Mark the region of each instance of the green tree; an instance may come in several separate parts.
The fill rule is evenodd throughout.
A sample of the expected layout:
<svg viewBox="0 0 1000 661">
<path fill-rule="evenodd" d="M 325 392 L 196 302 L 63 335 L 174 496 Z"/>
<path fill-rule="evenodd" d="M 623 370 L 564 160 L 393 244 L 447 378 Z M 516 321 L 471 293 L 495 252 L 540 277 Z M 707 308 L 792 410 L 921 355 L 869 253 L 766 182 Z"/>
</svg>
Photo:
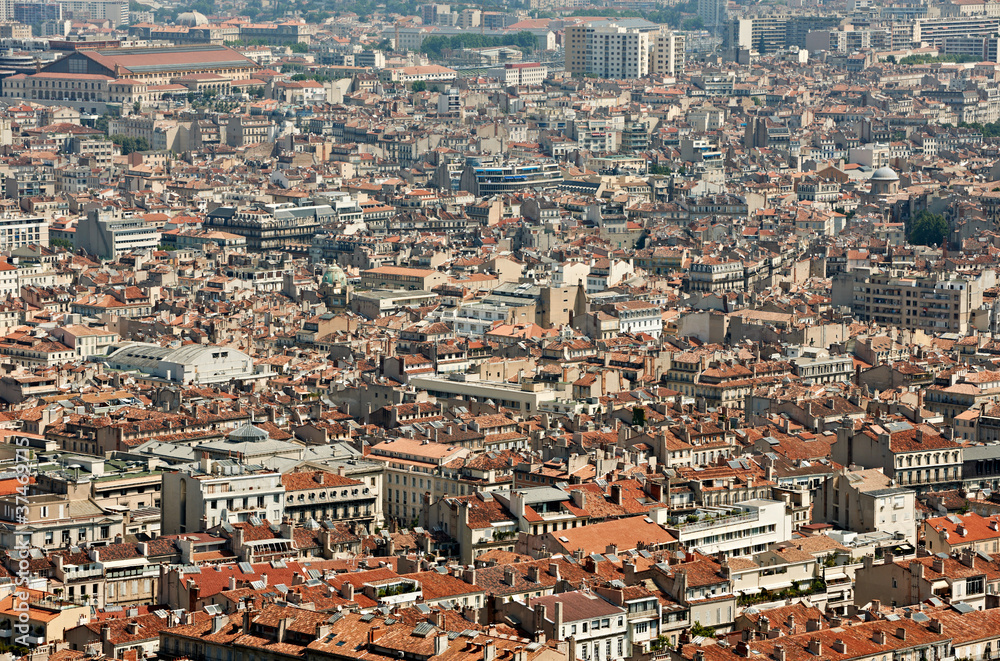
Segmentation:
<svg viewBox="0 0 1000 661">
<path fill-rule="evenodd" d="M 690 632 L 692 636 L 698 636 L 714 638 L 716 634 L 715 628 L 701 625 L 700 621 L 696 621 L 691 627 Z"/>
<path fill-rule="evenodd" d="M 120 146 L 123 156 L 138 151 L 147 151 L 151 149 L 150 145 L 147 139 L 142 137 L 137 138 L 118 134 L 110 136 L 111 141 Z"/>
<path fill-rule="evenodd" d="M 632 408 L 632 425 L 645 426 L 646 422 L 646 412 L 644 407 L 637 406 Z"/>
<path fill-rule="evenodd" d="M 943 244 L 949 230 L 947 221 L 942 215 L 923 210 L 917 216 L 911 224 L 909 239 L 911 244 L 916 245 L 930 246 L 934 245 L 939 246 Z"/>
<path fill-rule="evenodd" d="M 309 52 L 309 47 L 307 43 L 302 42 L 298 42 L 289 45 L 290 50 L 294 53 L 300 54 Z"/>
<path fill-rule="evenodd" d="M 425 81 L 418 80 L 413 82 L 411 88 L 413 92 L 421 92 L 426 91 L 427 85 Z"/>
<path fill-rule="evenodd" d="M 63 248 L 71 251 L 75 249 L 72 241 L 65 239 L 60 239 L 50 239 L 50 246 L 55 247 Z"/>
</svg>

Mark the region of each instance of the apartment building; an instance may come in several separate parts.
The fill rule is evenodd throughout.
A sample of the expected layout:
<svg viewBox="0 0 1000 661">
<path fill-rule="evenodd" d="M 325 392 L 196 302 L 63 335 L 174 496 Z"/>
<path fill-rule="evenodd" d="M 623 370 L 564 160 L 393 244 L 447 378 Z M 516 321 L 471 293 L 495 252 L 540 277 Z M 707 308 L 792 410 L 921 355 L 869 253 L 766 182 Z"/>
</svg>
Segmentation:
<svg viewBox="0 0 1000 661">
<path fill-rule="evenodd" d="M 881 468 L 884 474 L 895 481 L 896 486 L 908 487 L 919 492 L 957 487 L 962 480 L 963 447 L 924 426 L 915 426 L 905 421 L 895 421 L 878 424 L 868 424 L 858 431 L 849 430 L 842 427 L 837 430 L 837 441 L 830 447 L 833 460 L 842 465 L 855 465 L 867 468 Z"/>
<path fill-rule="evenodd" d="M 678 76 L 684 74 L 685 64 L 685 34 L 674 32 L 655 34 L 651 41 L 649 75 Z"/>
<path fill-rule="evenodd" d="M 677 539 L 678 545 L 698 552 L 726 557 L 749 555 L 766 551 L 771 545 L 790 539 L 792 532 L 792 516 L 786 509 L 784 502 L 758 499 L 741 502 L 717 512 L 718 516 L 690 521 L 665 524 L 664 528 Z"/>
<path fill-rule="evenodd" d="M 566 29 L 566 70 L 575 75 L 589 74 L 604 78 L 618 79 L 641 78 L 649 74 L 649 52 L 650 35 L 638 29 L 626 28 L 614 23 L 594 22 L 571 26 Z"/>
<path fill-rule="evenodd" d="M 834 275 L 833 290 L 833 306 L 848 306 L 859 321 L 873 321 L 889 327 L 912 330 L 922 330 L 931 334 L 952 332 L 964 335 L 969 331 L 970 313 L 982 305 L 984 284 L 981 277 L 949 273 L 942 273 L 925 276 L 898 276 L 875 269 L 861 268 Z"/>
<path fill-rule="evenodd" d="M 232 461 L 211 459 L 205 454 L 196 469 L 163 473 L 162 501 L 174 504 L 162 510 L 162 534 L 179 534 L 202 531 L 224 523 L 246 522 L 252 516 L 277 524 L 284 518 L 286 490 L 279 472 L 252 468 Z"/>
</svg>

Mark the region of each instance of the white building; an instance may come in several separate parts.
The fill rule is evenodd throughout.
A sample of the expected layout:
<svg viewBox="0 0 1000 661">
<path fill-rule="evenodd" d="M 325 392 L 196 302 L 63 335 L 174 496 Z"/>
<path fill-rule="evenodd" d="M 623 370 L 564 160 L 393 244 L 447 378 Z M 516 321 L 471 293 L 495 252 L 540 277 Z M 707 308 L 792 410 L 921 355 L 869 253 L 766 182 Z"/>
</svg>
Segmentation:
<svg viewBox="0 0 1000 661">
<path fill-rule="evenodd" d="M 651 44 L 649 73 L 653 75 L 676 76 L 683 74 L 685 62 L 685 38 L 683 34 L 674 32 L 655 34 Z"/>
<path fill-rule="evenodd" d="M 48 247 L 49 243 L 48 230 L 48 223 L 46 219 L 36 216 L 24 216 L 20 214 L 6 213 L 0 216 L 0 250 L 11 250 L 32 244 Z"/>
<path fill-rule="evenodd" d="M 529 605 L 536 613 L 544 607 L 544 617 L 552 622 L 543 623 L 543 629 L 551 626 L 555 640 L 575 639 L 578 657 L 590 661 L 611 661 L 628 656 L 628 619 L 626 610 L 592 593 L 577 591 L 532 598 Z"/>
<path fill-rule="evenodd" d="M 540 85 L 545 79 L 547 75 L 547 67 L 539 63 L 510 63 L 506 64 L 502 67 L 494 68 L 489 70 L 489 77 L 498 79 L 504 85 Z"/>
<path fill-rule="evenodd" d="M 205 456 L 201 459 L 198 468 L 187 471 L 164 472 L 162 487 L 162 502 L 171 504 L 162 508 L 162 523 L 161 534 L 179 534 L 202 531 L 223 523 L 245 522 L 252 516 L 274 523 L 280 523 L 284 516 L 285 489 L 279 472 L 255 470 L 231 461 L 219 462 Z"/>
<path fill-rule="evenodd" d="M 137 250 L 154 249 L 161 243 L 161 233 L 143 220 L 136 218 L 120 218 L 102 210 L 90 210 L 85 218 L 79 220 L 75 237 L 75 249 L 85 249 L 89 254 L 105 259 L 113 259 Z"/>
<path fill-rule="evenodd" d="M 623 79 L 628 78 L 643 78 L 649 75 L 649 34 L 635 30 L 631 30 L 613 24 L 597 27 L 588 25 L 585 36 L 587 43 L 587 72 L 603 78 Z"/>
<path fill-rule="evenodd" d="M 267 377 L 270 372 L 258 372 L 251 357 L 241 351 L 227 347 L 208 345 L 188 345 L 177 348 L 170 348 L 148 343 L 130 342 L 111 349 L 104 361 L 110 369 L 125 371 L 137 371 L 150 381 L 190 384 L 202 384 L 226 382 Z"/>
<path fill-rule="evenodd" d="M 658 339 L 662 331 L 662 308 L 645 301 L 628 301 L 612 305 L 619 320 L 619 328 L 621 333 L 645 333 Z"/>
<path fill-rule="evenodd" d="M 783 502 L 759 499 L 745 501 L 716 512 L 711 508 L 716 516 L 710 519 L 704 518 L 695 521 L 663 526 L 678 539 L 679 546 L 710 555 L 721 553 L 727 557 L 749 555 L 766 551 L 771 545 L 790 539 L 793 531 L 792 516 Z"/>
</svg>

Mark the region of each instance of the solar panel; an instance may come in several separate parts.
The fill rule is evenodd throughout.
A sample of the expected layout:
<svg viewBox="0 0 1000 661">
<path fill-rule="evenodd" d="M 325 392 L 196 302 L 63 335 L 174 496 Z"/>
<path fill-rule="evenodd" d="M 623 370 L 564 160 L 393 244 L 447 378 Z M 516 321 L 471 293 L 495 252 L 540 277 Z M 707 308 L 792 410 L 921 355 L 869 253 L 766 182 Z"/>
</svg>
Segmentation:
<svg viewBox="0 0 1000 661">
<path fill-rule="evenodd" d="M 964 602 L 956 603 L 951 606 L 958 612 L 962 614 L 966 614 L 977 610 L 969 604 Z"/>
<path fill-rule="evenodd" d="M 245 574 L 250 574 L 254 573 L 251 565 L 247 562 L 239 562 L 238 566 L 241 572 Z"/>
<path fill-rule="evenodd" d="M 360 620 L 367 623 L 372 621 L 375 617 L 375 613 L 368 613 L 362 616 L 361 615 Z"/>
</svg>

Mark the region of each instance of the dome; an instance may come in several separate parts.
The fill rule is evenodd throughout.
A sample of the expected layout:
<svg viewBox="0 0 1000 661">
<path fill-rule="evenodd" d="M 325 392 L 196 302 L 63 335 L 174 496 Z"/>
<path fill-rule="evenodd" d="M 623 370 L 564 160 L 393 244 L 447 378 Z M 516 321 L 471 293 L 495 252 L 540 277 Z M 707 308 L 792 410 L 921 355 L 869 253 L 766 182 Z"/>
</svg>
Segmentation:
<svg viewBox="0 0 1000 661">
<path fill-rule="evenodd" d="M 898 181 L 900 176 L 892 169 L 888 167 L 883 167 L 876 170 L 873 174 L 871 178 L 872 181 Z"/>
<path fill-rule="evenodd" d="M 246 423 L 233 431 L 228 436 L 229 440 L 235 442 L 255 442 L 264 441 L 269 439 L 269 435 L 266 431 L 255 426 L 249 423 Z"/>
<path fill-rule="evenodd" d="M 191 27 L 207 25 L 209 22 L 206 16 L 196 11 L 188 11 L 180 14 L 177 19 L 176 24 Z"/>
<path fill-rule="evenodd" d="M 323 276 L 322 282 L 325 284 L 337 287 L 345 287 L 347 283 L 347 278 L 342 268 L 337 265 L 333 265 L 326 270 Z"/>
</svg>

